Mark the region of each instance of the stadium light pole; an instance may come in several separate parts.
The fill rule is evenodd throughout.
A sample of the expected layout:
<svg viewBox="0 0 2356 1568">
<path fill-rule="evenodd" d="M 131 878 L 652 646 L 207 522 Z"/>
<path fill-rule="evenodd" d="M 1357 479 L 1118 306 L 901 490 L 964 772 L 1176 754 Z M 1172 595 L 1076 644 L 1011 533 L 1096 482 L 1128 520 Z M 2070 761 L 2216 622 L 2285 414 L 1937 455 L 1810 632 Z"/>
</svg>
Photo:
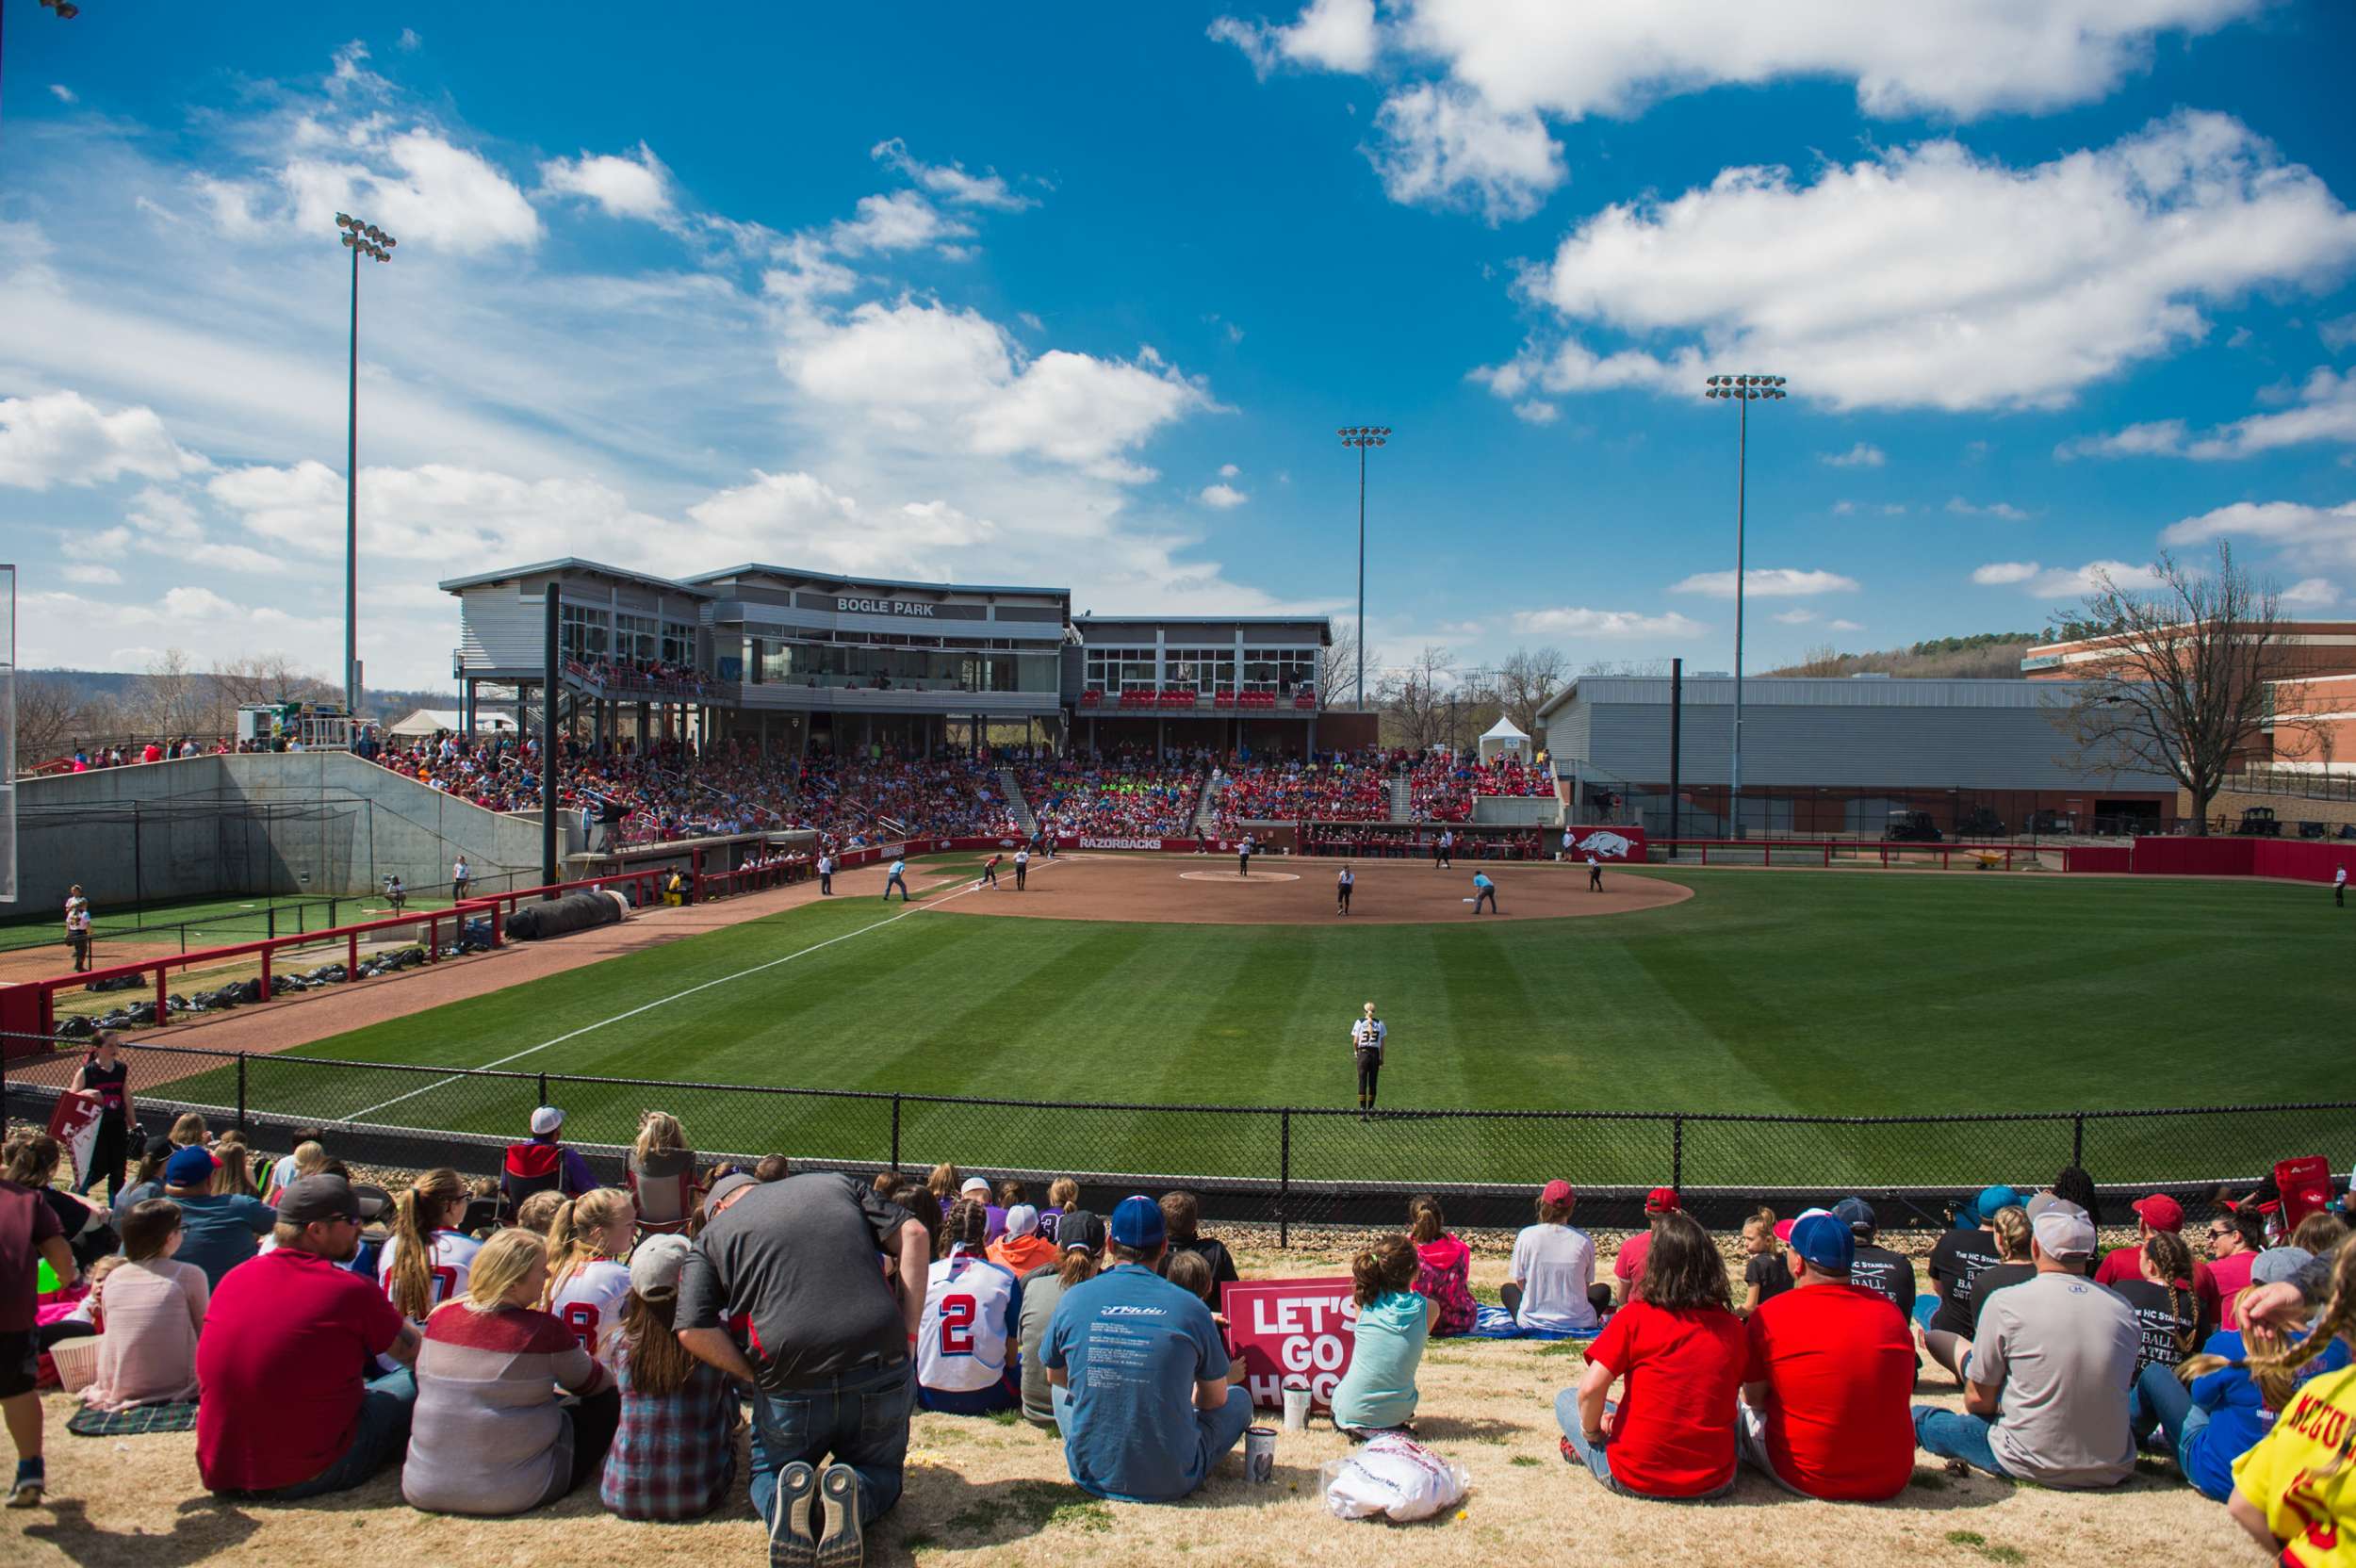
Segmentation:
<svg viewBox="0 0 2356 1568">
<path fill-rule="evenodd" d="M 339 211 L 335 216 L 341 242 L 352 253 L 348 410 L 347 513 L 347 575 L 345 690 L 347 714 L 356 719 L 360 697 L 356 633 L 356 456 L 358 263 L 364 254 L 381 263 L 389 262 L 396 239 L 374 225 Z"/>
<path fill-rule="evenodd" d="M 1357 449 L 1359 460 L 1357 641 L 1354 701 L 1362 710 L 1365 707 L 1364 672 L 1366 653 L 1364 634 L 1366 448 L 1383 446 L 1392 433 L 1389 427 L 1342 427 L 1337 433 L 1344 447 Z"/>
<path fill-rule="evenodd" d="M 1743 616 L 1745 582 L 1744 520 L 1746 479 L 1747 405 L 1752 400 L 1785 399 L 1785 378 L 1772 374 L 1711 375 L 1706 381 L 1705 397 L 1734 400 L 1738 409 L 1738 466 L 1737 559 L 1735 576 L 1734 702 L 1730 772 L 1729 812 L 1734 839 L 1744 837 L 1740 809 L 1742 780 Z"/>
</svg>

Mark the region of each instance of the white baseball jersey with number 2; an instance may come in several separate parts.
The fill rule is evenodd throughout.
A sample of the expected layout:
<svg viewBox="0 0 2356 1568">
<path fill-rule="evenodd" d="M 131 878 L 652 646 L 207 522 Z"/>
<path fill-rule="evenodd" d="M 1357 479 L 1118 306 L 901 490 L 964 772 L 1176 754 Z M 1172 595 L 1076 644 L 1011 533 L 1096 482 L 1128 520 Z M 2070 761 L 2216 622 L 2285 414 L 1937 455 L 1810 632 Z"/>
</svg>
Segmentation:
<svg viewBox="0 0 2356 1568">
<path fill-rule="evenodd" d="M 962 1248 L 930 1266 L 925 1301 L 917 1339 L 919 1384 L 941 1392 L 977 1393 L 1004 1380 L 1018 1338 L 1019 1285 L 1011 1270 Z"/>
</svg>

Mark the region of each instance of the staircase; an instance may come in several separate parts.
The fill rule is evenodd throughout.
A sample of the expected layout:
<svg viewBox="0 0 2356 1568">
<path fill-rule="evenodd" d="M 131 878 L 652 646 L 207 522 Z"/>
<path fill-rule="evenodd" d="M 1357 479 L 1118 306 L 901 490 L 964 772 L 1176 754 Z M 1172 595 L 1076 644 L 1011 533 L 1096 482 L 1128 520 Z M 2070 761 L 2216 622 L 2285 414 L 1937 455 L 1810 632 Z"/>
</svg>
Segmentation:
<svg viewBox="0 0 2356 1568">
<path fill-rule="evenodd" d="M 1038 823 L 1034 813 L 1023 797 L 1017 776 L 1011 769 L 1002 768 L 998 775 L 1003 797 L 1012 809 L 1018 822 L 1026 837 L 1038 832 Z"/>
<path fill-rule="evenodd" d="M 1218 803 L 1225 789 L 1224 775 L 1207 776 L 1193 818 L 1197 838 L 1213 838 L 1217 833 Z"/>
<path fill-rule="evenodd" d="M 1412 820 L 1412 798 L 1409 776 L 1403 773 L 1393 776 L 1389 785 L 1391 799 L 1390 819 L 1395 822 L 1407 822 Z"/>
</svg>

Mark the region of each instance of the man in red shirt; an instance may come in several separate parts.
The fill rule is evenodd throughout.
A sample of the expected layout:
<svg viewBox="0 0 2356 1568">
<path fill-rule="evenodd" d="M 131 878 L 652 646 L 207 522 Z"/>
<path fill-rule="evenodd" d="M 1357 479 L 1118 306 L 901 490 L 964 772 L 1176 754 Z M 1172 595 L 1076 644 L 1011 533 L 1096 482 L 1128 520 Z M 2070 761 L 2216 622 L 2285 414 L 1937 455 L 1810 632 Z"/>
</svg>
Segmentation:
<svg viewBox="0 0 2356 1568">
<path fill-rule="evenodd" d="M 2181 1233 L 2184 1218 L 2183 1207 L 2174 1198 L 2155 1192 L 2130 1205 L 2139 1217 L 2138 1237 L 2135 1245 L 2115 1249 L 2104 1256 L 2095 1273 L 2095 1282 L 2107 1286 L 2142 1278 L 2142 1243 L 2156 1232 Z M 2217 1282 L 2209 1266 L 2195 1259 L 2193 1287 L 2198 1303 L 2200 1323 L 2213 1329 L 2221 1319 L 2222 1304 Z"/>
<path fill-rule="evenodd" d="M 1737 1434 L 1740 1456 L 1791 1491 L 1818 1499 L 1873 1501 L 1895 1496 L 1906 1487 L 1914 1466 L 1910 1400 L 1917 1364 L 1907 1322 L 1887 1297 L 1850 1282 L 1856 1243 L 1847 1223 L 1816 1210 L 1793 1222 L 1785 1257 L 1797 1287 L 1764 1300 L 1747 1320 L 1747 1360 Z"/>
<path fill-rule="evenodd" d="M 1633 1298 L 1636 1285 L 1643 1276 L 1645 1258 L 1651 1245 L 1652 1233 L 1649 1228 L 1647 1233 L 1631 1237 L 1622 1244 L 1613 1260 L 1613 1273 L 1618 1300 L 1622 1305 Z M 1680 1212 L 1678 1195 L 1673 1187 L 1657 1187 L 1650 1192 L 1645 1202 L 1644 1210 L 1650 1228 L 1657 1229 L 1662 1216 Z"/>
<path fill-rule="evenodd" d="M 277 1207 L 276 1249 L 230 1269 L 212 1295 L 195 1363 L 202 1390 L 197 1427 L 200 1478 L 215 1494 L 242 1498 L 291 1501 L 358 1487 L 404 1450 L 417 1390 L 408 1367 L 368 1382 L 362 1376 L 377 1354 L 413 1362 L 419 1337 L 375 1283 L 340 1266 L 358 1252 L 360 1204 L 344 1177 L 319 1174 L 291 1183 Z"/>
<path fill-rule="evenodd" d="M 71 1286 L 78 1278 L 78 1269 L 56 1211 L 31 1187 L 0 1180 L 0 1412 L 18 1452 L 18 1465 L 6 1501 L 8 1508 L 31 1508 L 41 1504 L 45 1488 L 42 1408 L 36 1391 L 39 1354 L 35 1308 L 39 1260 L 45 1258 L 60 1282 Z"/>
</svg>

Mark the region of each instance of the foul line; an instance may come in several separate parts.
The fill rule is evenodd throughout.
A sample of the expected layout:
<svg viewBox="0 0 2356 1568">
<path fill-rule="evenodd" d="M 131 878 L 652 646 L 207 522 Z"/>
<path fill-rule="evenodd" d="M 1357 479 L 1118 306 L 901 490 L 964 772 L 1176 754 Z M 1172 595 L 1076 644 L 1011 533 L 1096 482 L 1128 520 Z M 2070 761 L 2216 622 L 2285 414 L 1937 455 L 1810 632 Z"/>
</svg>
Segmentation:
<svg viewBox="0 0 2356 1568">
<path fill-rule="evenodd" d="M 908 904 L 900 913 L 790 954 L 712 980 L 703 982 L 680 991 L 577 1029 L 468 1070 L 480 1071 L 497 1069 L 554 1046 L 676 1002 L 701 991 L 773 969 L 826 948 L 884 927 L 919 913 L 980 890 L 978 884 L 938 897 L 929 896 L 924 910 Z M 459 1081 L 465 1074 L 461 1072 L 340 1118 L 342 1123 L 356 1123 L 364 1118 Z M 1067 862 L 1060 858 L 1034 862 L 1029 869 L 1034 875 L 1049 866 Z"/>
</svg>

